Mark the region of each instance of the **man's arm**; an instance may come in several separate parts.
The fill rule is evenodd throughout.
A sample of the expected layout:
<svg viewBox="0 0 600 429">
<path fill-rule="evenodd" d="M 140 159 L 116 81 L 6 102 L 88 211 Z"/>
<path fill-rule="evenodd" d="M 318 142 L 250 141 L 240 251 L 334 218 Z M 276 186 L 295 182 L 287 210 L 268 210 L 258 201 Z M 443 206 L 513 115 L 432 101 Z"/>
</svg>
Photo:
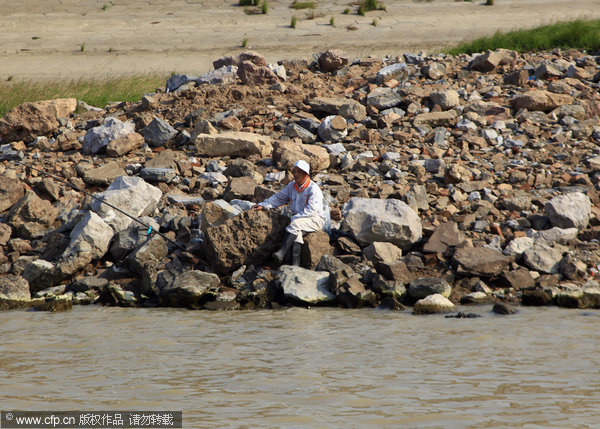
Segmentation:
<svg viewBox="0 0 600 429">
<path fill-rule="evenodd" d="M 267 208 L 267 209 L 279 207 L 289 203 L 290 199 L 289 193 L 290 185 L 288 184 L 287 186 L 264 201 L 252 207 L 254 209 L 260 210 L 263 208 Z"/>
</svg>

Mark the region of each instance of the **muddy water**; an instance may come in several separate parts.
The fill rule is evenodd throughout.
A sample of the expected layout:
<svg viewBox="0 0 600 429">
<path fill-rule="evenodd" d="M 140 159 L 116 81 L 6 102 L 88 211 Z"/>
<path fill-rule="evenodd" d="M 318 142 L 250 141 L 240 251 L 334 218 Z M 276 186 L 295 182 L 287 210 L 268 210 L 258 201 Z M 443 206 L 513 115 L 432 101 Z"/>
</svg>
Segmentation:
<svg viewBox="0 0 600 429">
<path fill-rule="evenodd" d="M 476 319 L 446 319 L 441 316 L 416 317 L 407 312 L 387 312 L 372 310 L 307 309 L 294 308 L 280 311 L 215 312 L 162 309 L 124 309 L 89 306 L 58 314 L 14 311 L 0 313 L 0 402 L 2 410 L 127 410 L 164 409 L 183 410 L 184 428 L 318 427 L 414 427 L 447 428 L 538 427 L 571 428 L 599 427 L 600 415 L 600 312 L 546 308 L 522 308 L 518 315 L 505 317 L 490 314 L 489 307 L 467 308 L 484 316 Z"/>
</svg>

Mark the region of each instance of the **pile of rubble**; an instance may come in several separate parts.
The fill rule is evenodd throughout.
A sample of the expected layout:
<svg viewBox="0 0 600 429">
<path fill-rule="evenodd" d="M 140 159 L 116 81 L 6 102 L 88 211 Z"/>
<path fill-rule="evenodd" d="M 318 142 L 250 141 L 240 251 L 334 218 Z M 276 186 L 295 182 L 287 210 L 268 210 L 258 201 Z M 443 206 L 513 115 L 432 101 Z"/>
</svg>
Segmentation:
<svg viewBox="0 0 600 429">
<path fill-rule="evenodd" d="M 456 303 L 493 303 L 600 308 L 600 197 L 600 58 L 580 51 L 558 51 L 523 54 L 502 50 L 471 56 L 419 55 L 351 60 L 338 50 L 317 54 L 313 60 L 292 60 L 270 65 L 255 51 L 216 60 L 215 70 L 202 76 L 172 75 L 164 88 L 135 103 L 113 103 L 100 110 L 70 98 L 23 104 L 0 118 L 0 308 L 31 307 L 54 309 L 95 302 L 125 306 L 177 306 L 193 308 L 226 309 L 305 305 L 378 306 L 397 309 L 411 304 L 415 313 L 452 312 Z M 302 267 L 276 266 L 269 256 L 279 246 L 287 220 L 282 210 L 248 211 L 291 180 L 290 168 L 299 158 L 308 161 L 331 209 L 326 231 L 308 234 L 302 248 Z"/>
</svg>

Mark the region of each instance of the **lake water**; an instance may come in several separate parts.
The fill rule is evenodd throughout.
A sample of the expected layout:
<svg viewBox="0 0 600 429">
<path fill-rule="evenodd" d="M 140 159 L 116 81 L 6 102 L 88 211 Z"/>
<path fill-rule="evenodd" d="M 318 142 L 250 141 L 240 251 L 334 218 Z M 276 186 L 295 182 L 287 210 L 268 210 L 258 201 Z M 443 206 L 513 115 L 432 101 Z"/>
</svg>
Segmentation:
<svg viewBox="0 0 600 429">
<path fill-rule="evenodd" d="M 439 428 L 600 428 L 600 312 L 554 308 L 521 308 L 517 316 L 492 315 L 490 306 L 461 308 L 484 316 L 476 319 L 448 319 L 441 316 L 414 316 L 407 312 L 321 308 L 223 312 L 191 311 L 175 309 L 130 309 L 79 306 L 65 313 L 14 311 L 0 312 L 0 402 L 2 410 L 182 410 L 185 428 L 329 428 L 348 427 L 367 428 L 416 427 Z"/>
</svg>

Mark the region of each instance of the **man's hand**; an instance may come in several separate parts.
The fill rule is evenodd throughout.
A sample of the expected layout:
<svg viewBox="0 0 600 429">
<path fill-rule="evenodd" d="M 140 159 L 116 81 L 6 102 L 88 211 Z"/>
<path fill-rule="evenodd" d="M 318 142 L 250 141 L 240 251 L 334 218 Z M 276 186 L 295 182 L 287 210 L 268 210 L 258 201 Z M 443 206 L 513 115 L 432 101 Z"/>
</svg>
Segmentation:
<svg viewBox="0 0 600 429">
<path fill-rule="evenodd" d="M 260 205 L 256 204 L 251 207 L 251 210 L 256 210 L 261 211 L 259 210 L 264 210 L 264 207 Z"/>
</svg>

